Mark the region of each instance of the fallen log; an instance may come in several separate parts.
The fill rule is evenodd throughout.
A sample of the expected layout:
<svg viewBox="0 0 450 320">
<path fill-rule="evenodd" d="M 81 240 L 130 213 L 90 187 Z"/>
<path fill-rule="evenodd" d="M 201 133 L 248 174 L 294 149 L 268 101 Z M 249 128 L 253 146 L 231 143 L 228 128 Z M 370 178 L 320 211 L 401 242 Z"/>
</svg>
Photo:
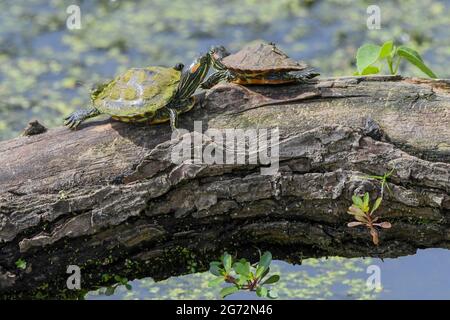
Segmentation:
<svg viewBox="0 0 450 320">
<path fill-rule="evenodd" d="M 81 266 L 83 290 L 102 284 L 101 276 L 105 271 L 133 278 L 147 276 L 162 279 L 171 275 L 186 273 L 186 250 L 198 259 L 199 270 L 205 270 L 208 262 L 226 249 L 251 258 L 257 248 L 272 250 L 276 258 L 297 262 L 306 257 L 336 255 L 347 257 L 365 256 L 394 257 L 414 253 L 417 248 L 435 247 L 450 248 L 450 80 L 430 80 L 389 76 L 325 78 L 301 85 L 243 87 L 231 84 L 218 85 L 208 92 L 203 103 L 180 117 L 179 127 L 190 131 L 172 138 L 168 124 L 145 127 L 126 124 L 107 119 L 83 124 L 79 130 L 73 131 L 60 127 L 38 134 L 0 142 L 0 293 L 1 297 L 66 296 L 72 294 L 66 289 L 67 267 L 73 265 Z M 209 164 L 186 161 L 177 164 L 170 160 L 174 152 L 189 136 L 195 141 L 194 121 L 201 121 L 203 134 L 207 129 L 225 129 L 278 128 L 279 169 L 271 175 L 261 174 L 264 163 Z M 367 229 L 346 227 L 351 218 L 346 212 L 353 194 L 370 193 L 373 200 L 380 194 L 380 180 L 367 179 L 367 175 L 381 175 L 393 169 L 388 185 L 391 192 L 385 192 L 379 213 L 393 228 L 380 231 L 380 245 L 373 245 Z M 215 143 L 205 138 L 202 147 Z M 16 261 L 27 262 L 18 269 Z"/>
</svg>

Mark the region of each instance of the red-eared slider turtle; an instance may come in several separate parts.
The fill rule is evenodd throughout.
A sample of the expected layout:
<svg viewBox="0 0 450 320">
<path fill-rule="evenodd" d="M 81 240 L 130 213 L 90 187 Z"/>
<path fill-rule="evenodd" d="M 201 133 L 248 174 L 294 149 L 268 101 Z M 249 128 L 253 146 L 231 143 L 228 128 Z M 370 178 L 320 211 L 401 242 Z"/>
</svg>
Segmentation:
<svg viewBox="0 0 450 320">
<path fill-rule="evenodd" d="M 133 68 L 118 76 L 113 80 L 96 88 L 91 94 L 92 108 L 79 110 L 73 113 L 65 119 L 65 125 L 75 129 L 84 120 L 103 114 L 107 114 L 117 120 L 125 122 L 143 123 L 154 124 L 169 121 L 172 129 L 176 128 L 178 114 L 189 111 L 195 103 L 194 93 L 207 74 L 211 63 L 210 52 L 195 60 L 187 70 L 183 71 L 183 64 L 178 64 L 172 68 L 161 67 Z"/>
<path fill-rule="evenodd" d="M 235 54 L 230 55 L 222 45 L 211 49 L 211 54 L 213 66 L 217 71 L 212 74 L 206 81 L 201 84 L 202 88 L 206 89 L 210 88 L 222 80 L 245 85 L 252 84 L 279 84 L 295 82 L 301 82 L 319 75 L 314 69 L 303 62 L 298 62 L 290 58 L 272 43 L 255 43 L 247 46 Z"/>
</svg>

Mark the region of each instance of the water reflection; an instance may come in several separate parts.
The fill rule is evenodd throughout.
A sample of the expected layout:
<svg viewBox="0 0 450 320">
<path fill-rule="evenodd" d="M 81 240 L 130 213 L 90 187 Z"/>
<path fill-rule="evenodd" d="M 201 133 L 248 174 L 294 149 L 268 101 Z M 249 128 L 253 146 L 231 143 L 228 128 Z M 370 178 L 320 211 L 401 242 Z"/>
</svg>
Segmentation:
<svg viewBox="0 0 450 320">
<path fill-rule="evenodd" d="M 427 249 L 420 250 L 414 255 L 392 259 L 362 258 L 354 258 L 350 259 L 335 257 L 314 259 L 316 258 L 305 259 L 301 265 L 293 265 L 280 260 L 274 261 L 272 271 L 281 275 L 281 280 L 276 286 L 280 299 L 450 299 L 450 276 L 447 269 L 450 264 L 450 251 L 445 249 Z M 85 298 L 94 300 L 99 299 L 220 299 L 218 288 L 208 288 L 208 281 L 214 277 L 208 272 L 204 272 L 170 278 L 156 283 L 150 278 L 131 281 L 132 290 L 127 290 L 124 285 L 118 287 L 113 295 L 109 296 L 103 295 L 104 289 L 89 292 Z M 382 289 L 371 289 L 366 284 L 367 278 L 371 275 L 366 272 L 371 264 L 380 267 Z M 231 295 L 228 299 L 255 299 L 255 293 L 242 292 Z"/>
<path fill-rule="evenodd" d="M 450 46 L 448 5 L 447 1 L 431 0 L 415 0 L 403 2 L 400 7 L 396 1 L 381 3 L 382 28 L 376 32 L 366 29 L 367 1 L 302 1 L 294 0 L 272 1 L 191 1 L 177 0 L 169 1 L 80 1 L 82 27 L 79 31 L 66 29 L 67 6 L 74 3 L 67 1 L 30 0 L 26 2 L 6 0 L 0 2 L 0 140 L 15 137 L 31 118 L 38 118 L 47 126 L 61 125 L 61 117 L 74 109 L 89 104 L 89 86 L 109 79 L 131 67 L 153 65 L 172 65 L 180 61 L 189 62 L 200 52 L 216 44 L 225 44 L 232 51 L 237 50 L 250 41 L 259 39 L 274 41 L 293 58 L 307 60 L 311 65 L 318 66 L 322 75 L 351 75 L 355 69 L 354 58 L 357 48 L 365 41 L 380 43 L 392 38 L 398 44 L 407 43 L 422 53 L 424 58 L 440 77 L 450 77 L 449 69 L 439 67 L 448 63 Z M 422 75 L 415 68 L 405 65 L 406 69 L 400 71 L 412 75 Z M 78 81 L 85 82 L 86 86 L 77 86 Z"/>
</svg>

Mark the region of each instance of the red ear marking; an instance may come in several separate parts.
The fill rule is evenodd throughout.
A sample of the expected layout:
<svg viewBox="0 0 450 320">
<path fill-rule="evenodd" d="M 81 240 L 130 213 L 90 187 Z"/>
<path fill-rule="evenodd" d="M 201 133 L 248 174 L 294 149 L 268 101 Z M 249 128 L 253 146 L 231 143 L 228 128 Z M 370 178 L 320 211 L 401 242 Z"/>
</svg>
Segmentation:
<svg viewBox="0 0 450 320">
<path fill-rule="evenodd" d="M 196 63 L 192 65 L 191 64 L 190 71 L 192 73 L 196 72 L 200 65 L 200 63 Z"/>
</svg>

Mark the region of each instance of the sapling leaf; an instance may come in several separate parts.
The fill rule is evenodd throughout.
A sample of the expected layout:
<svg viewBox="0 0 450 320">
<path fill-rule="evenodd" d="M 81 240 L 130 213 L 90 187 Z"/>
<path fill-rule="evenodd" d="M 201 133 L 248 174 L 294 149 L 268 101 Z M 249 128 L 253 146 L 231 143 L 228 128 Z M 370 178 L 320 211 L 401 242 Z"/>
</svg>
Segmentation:
<svg viewBox="0 0 450 320">
<path fill-rule="evenodd" d="M 364 224 L 363 222 L 359 222 L 353 221 L 355 222 L 351 222 L 346 225 L 349 227 L 354 227 L 362 225 L 364 225 Z"/>
<path fill-rule="evenodd" d="M 385 178 L 389 178 L 393 173 L 395 169 L 395 168 L 396 167 L 392 168 L 389 172 L 384 175 Z"/>
<path fill-rule="evenodd" d="M 267 297 L 268 292 L 267 288 L 261 286 L 257 288 L 256 291 L 257 296 L 262 297 Z"/>
<path fill-rule="evenodd" d="M 389 183 L 387 182 L 383 185 L 385 185 L 387 190 L 388 190 L 391 195 L 392 193 L 392 191 L 390 187 L 389 188 Z"/>
<path fill-rule="evenodd" d="M 363 202 L 361 197 L 354 195 L 353 194 L 352 199 L 353 202 L 357 207 L 362 208 L 363 206 Z"/>
<path fill-rule="evenodd" d="M 263 282 L 262 281 L 262 285 L 272 284 L 278 282 L 280 280 L 280 276 L 278 275 L 273 275 L 268 278 L 268 279 Z"/>
<path fill-rule="evenodd" d="M 223 278 L 219 277 L 218 277 L 214 279 L 209 281 L 208 284 L 209 287 L 214 287 L 220 285 L 224 280 Z"/>
<path fill-rule="evenodd" d="M 417 60 L 421 62 L 424 62 L 422 58 L 419 53 L 415 50 L 406 46 L 402 46 L 404 45 L 400 46 L 399 46 L 396 53 L 399 54 L 399 51 L 405 53 L 403 52 L 407 52 L 407 54 L 412 56 Z"/>
<path fill-rule="evenodd" d="M 350 206 L 347 212 L 348 213 L 355 216 L 365 216 L 365 213 L 359 208 L 354 205 Z"/>
<path fill-rule="evenodd" d="M 217 276 L 221 276 L 222 274 L 222 269 L 218 266 L 220 265 L 210 263 L 210 265 L 209 272 L 214 275 Z"/>
<path fill-rule="evenodd" d="M 257 269 L 256 270 L 255 276 L 257 279 L 261 279 L 262 277 L 262 276 L 266 270 L 266 267 L 262 266 L 263 265 L 258 265 Z"/>
<path fill-rule="evenodd" d="M 270 271 L 270 267 L 268 267 L 263 273 L 260 278 L 261 279 L 263 279 Z"/>
<path fill-rule="evenodd" d="M 126 284 L 125 287 L 128 291 L 131 291 L 132 290 L 132 286 L 130 284 Z"/>
<path fill-rule="evenodd" d="M 234 263 L 233 268 L 237 274 L 242 275 L 246 277 L 248 277 L 248 276 L 250 272 L 250 263 L 246 261 L 244 262 L 238 262 Z"/>
<path fill-rule="evenodd" d="M 272 260 L 272 256 L 270 252 L 267 251 L 260 257 L 259 266 L 262 266 L 266 268 L 269 267 L 270 264 Z"/>
<path fill-rule="evenodd" d="M 240 289 L 239 288 L 235 286 L 230 286 L 232 287 L 227 287 L 223 288 L 220 292 L 221 297 L 224 298 L 227 296 L 236 292 Z"/>
<path fill-rule="evenodd" d="M 237 280 L 237 284 L 240 286 L 242 286 L 248 283 L 249 279 L 250 281 L 249 277 L 244 276 L 240 276 Z"/>
<path fill-rule="evenodd" d="M 372 235 L 372 240 L 375 245 L 378 245 L 379 243 L 378 231 L 376 229 L 372 228 L 370 230 L 371 237 Z"/>
<path fill-rule="evenodd" d="M 229 273 L 231 271 L 232 263 L 232 259 L 231 255 L 225 252 L 223 256 L 223 265 L 226 272 L 227 273 Z"/>
<path fill-rule="evenodd" d="M 367 191 L 364 195 L 363 203 L 363 207 L 362 209 L 366 214 L 369 210 L 369 203 L 370 199 L 369 194 Z"/>
<path fill-rule="evenodd" d="M 387 222 L 382 222 L 380 223 L 375 223 L 374 225 L 378 226 L 385 229 L 388 229 L 392 227 L 391 223 Z"/>
<path fill-rule="evenodd" d="M 382 59 L 387 57 L 390 56 L 393 50 L 393 41 L 391 40 L 387 41 L 382 45 L 382 46 L 380 50 L 379 57 L 379 59 Z"/>
<path fill-rule="evenodd" d="M 380 52 L 381 47 L 376 45 L 370 44 L 365 44 L 358 49 L 356 57 L 356 61 L 357 69 L 360 74 L 362 74 L 364 69 L 376 62 L 378 60 Z"/>
<path fill-rule="evenodd" d="M 354 218 L 360 222 L 365 223 L 363 224 L 368 223 L 368 221 L 366 217 L 364 216 L 354 216 Z"/>
<path fill-rule="evenodd" d="M 399 56 L 404 58 L 411 63 L 421 70 L 424 73 L 431 78 L 437 78 L 437 77 L 430 68 L 426 66 L 423 60 L 418 52 L 413 49 L 410 48 L 405 46 L 401 46 L 397 48 L 397 53 Z"/>
<path fill-rule="evenodd" d="M 373 175 L 369 175 L 364 178 L 369 178 L 373 179 L 382 180 L 383 178 L 383 176 Z"/>
<path fill-rule="evenodd" d="M 360 75 L 364 75 L 377 74 L 381 71 L 380 70 L 378 67 L 374 66 L 367 66 L 361 73 Z"/>
<path fill-rule="evenodd" d="M 378 208 L 380 205 L 382 201 L 382 197 L 378 197 L 375 202 L 371 210 L 370 214 L 374 214 L 372 213 L 375 212 Z"/>
</svg>

